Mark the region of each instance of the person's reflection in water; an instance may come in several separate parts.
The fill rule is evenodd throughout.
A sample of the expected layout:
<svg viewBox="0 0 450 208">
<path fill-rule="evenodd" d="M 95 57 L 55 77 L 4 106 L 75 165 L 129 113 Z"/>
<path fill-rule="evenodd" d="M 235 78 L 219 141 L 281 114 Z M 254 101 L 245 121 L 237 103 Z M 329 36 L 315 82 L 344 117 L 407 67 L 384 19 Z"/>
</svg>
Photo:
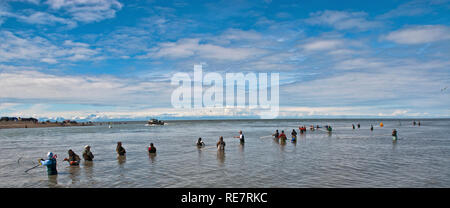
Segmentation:
<svg viewBox="0 0 450 208">
<path fill-rule="evenodd" d="M 84 171 L 87 178 L 90 183 L 94 182 L 93 181 L 93 171 L 94 163 L 91 161 L 84 161 Z"/>
<path fill-rule="evenodd" d="M 148 153 L 150 161 L 152 162 L 150 163 L 154 163 L 155 162 L 156 154 L 157 153 Z"/>
<path fill-rule="evenodd" d="M 392 150 L 395 151 L 396 151 L 397 146 L 397 142 L 395 141 L 393 141 L 393 143 Z"/>
<path fill-rule="evenodd" d="M 57 179 L 58 175 L 48 175 L 48 187 L 51 188 L 57 187 L 58 184 Z"/>
<path fill-rule="evenodd" d="M 280 146 L 280 150 L 283 152 L 284 152 L 286 144 L 286 141 L 282 142 L 284 141 L 280 141 L 280 145 L 278 146 Z"/>
<path fill-rule="evenodd" d="M 119 166 L 120 167 L 122 168 L 123 167 L 125 162 L 126 162 L 126 156 L 124 155 L 121 156 L 120 154 L 118 157 L 117 155 L 117 158 Z"/>
<path fill-rule="evenodd" d="M 245 154 L 244 153 L 245 145 L 242 145 L 242 143 L 239 147 L 239 152 L 241 157 L 244 158 Z"/>
<path fill-rule="evenodd" d="M 219 163 L 220 166 L 223 166 L 225 161 L 225 151 L 223 150 L 218 150 L 217 153 L 217 159 Z"/>
<path fill-rule="evenodd" d="M 72 181 L 72 184 L 77 184 L 75 183 L 79 182 L 80 171 L 80 167 L 78 166 L 70 166 L 68 167 L 69 169 L 69 174 L 70 174 L 69 176 Z"/>
</svg>

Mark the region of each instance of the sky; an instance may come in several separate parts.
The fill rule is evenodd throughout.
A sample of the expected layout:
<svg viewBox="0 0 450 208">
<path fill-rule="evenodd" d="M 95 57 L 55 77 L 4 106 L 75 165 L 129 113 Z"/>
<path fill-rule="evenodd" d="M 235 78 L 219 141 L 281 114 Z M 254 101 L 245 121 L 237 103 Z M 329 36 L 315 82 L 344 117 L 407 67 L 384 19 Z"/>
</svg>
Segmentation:
<svg viewBox="0 0 450 208">
<path fill-rule="evenodd" d="M 450 118 L 450 93 L 447 88 L 450 82 L 450 2 L 446 0 L 418 1 L 325 1 L 321 0 L 299 1 L 281 1 L 269 0 L 243 1 L 227 0 L 223 1 L 91 0 L 1 0 L 0 5 L 0 116 L 34 117 L 42 119 L 115 120 L 141 120 L 154 117 L 163 119 L 212 118 L 253 118 L 256 114 L 250 109 L 174 109 L 171 104 L 171 94 L 177 86 L 171 85 L 171 77 L 178 72 L 193 73 L 194 64 L 201 64 L 204 72 L 231 73 L 279 73 L 280 79 L 279 93 L 280 110 L 278 118 L 347 118 L 351 117 Z"/>
</svg>

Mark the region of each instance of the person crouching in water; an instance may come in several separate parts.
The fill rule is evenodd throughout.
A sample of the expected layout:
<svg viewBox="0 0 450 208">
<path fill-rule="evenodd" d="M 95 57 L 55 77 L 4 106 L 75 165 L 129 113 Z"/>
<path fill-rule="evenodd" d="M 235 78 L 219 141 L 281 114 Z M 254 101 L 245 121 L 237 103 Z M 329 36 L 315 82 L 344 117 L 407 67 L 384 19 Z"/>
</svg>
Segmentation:
<svg viewBox="0 0 450 208">
<path fill-rule="evenodd" d="M 200 147 L 198 148 L 205 146 L 204 141 L 203 143 L 202 138 L 199 138 L 196 145 L 198 146 L 196 147 Z"/>
<path fill-rule="evenodd" d="M 222 135 L 216 145 L 217 149 L 221 151 L 224 151 L 225 149 L 225 141 L 224 143 L 223 138 Z"/>
<path fill-rule="evenodd" d="M 41 158 L 39 161 L 40 164 L 44 166 L 47 166 L 47 171 L 48 175 L 56 175 L 58 174 L 57 170 L 57 166 L 56 155 L 52 155 L 54 154 L 52 152 L 48 152 L 47 156 L 47 160 L 45 160 Z"/>
<path fill-rule="evenodd" d="M 150 145 L 148 149 L 148 152 L 152 154 L 156 153 L 156 148 L 155 148 L 153 143 L 150 143 Z"/>
<path fill-rule="evenodd" d="M 125 156 L 126 152 L 124 148 L 122 146 L 122 142 L 118 142 L 117 144 L 116 151 L 119 156 Z"/>
<path fill-rule="evenodd" d="M 88 145 L 87 144 L 84 148 L 84 150 L 82 154 L 83 157 L 85 161 L 92 161 L 94 159 L 94 155 L 93 154 L 90 150 L 90 146 Z"/>
<path fill-rule="evenodd" d="M 70 149 L 69 148 L 68 153 L 69 157 L 68 158 L 64 158 L 64 161 L 68 161 L 71 166 L 78 166 L 80 162 L 80 157 L 76 154 Z"/>
</svg>

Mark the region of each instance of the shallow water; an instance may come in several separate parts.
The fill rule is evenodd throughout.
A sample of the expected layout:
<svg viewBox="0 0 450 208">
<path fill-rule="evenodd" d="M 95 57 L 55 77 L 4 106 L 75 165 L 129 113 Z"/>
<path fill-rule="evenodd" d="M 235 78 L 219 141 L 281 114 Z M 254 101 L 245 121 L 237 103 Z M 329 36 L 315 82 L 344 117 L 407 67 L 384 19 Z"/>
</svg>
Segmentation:
<svg viewBox="0 0 450 208">
<path fill-rule="evenodd" d="M 127 124 L 115 125 L 110 129 L 105 126 L 22 129 L 0 129 L 0 187 L 450 187 L 450 155 L 449 120 L 439 120 L 421 120 L 421 127 L 413 126 L 411 120 L 258 120 L 194 121 L 171 121 L 165 126 L 144 126 L 144 122 L 131 122 Z M 67 150 L 72 149 L 81 156 L 82 149 L 88 143 L 96 158 L 90 163 L 83 163 L 78 167 L 70 167 L 62 159 L 67 156 Z M 298 133 L 298 125 L 307 125 L 308 130 L 305 134 L 298 137 L 298 142 L 294 144 L 288 141 L 285 145 L 279 144 L 269 137 L 275 129 L 284 130 L 288 136 L 294 127 Z M 58 155 L 58 176 L 47 177 L 46 168 L 40 167 L 23 172 L 37 164 L 37 158 L 44 158 L 49 150 Z M 115 152 L 116 141 L 121 141 L 128 152 L 126 158 L 118 159 Z M 308 128 L 310 124 L 323 126 L 329 124 L 334 127 L 331 135 L 322 130 L 311 132 Z M 220 136 L 223 136 L 226 143 L 225 154 L 218 153 L 214 146 Z M 149 157 L 146 151 L 150 142 L 154 143 L 158 151 L 156 156 Z M 246 141 L 245 145 L 241 146 L 238 139 L 231 138 L 237 136 L 239 130 L 243 130 Z M 200 135 L 207 146 L 200 150 L 194 145 Z M 392 142 L 391 132 L 395 127 L 398 131 L 399 139 L 396 143 Z M 351 124 L 361 123 L 361 129 L 353 130 Z M 369 131 L 370 124 L 374 124 L 374 132 Z M 383 129 L 378 126 L 380 121 L 384 123 Z"/>
</svg>

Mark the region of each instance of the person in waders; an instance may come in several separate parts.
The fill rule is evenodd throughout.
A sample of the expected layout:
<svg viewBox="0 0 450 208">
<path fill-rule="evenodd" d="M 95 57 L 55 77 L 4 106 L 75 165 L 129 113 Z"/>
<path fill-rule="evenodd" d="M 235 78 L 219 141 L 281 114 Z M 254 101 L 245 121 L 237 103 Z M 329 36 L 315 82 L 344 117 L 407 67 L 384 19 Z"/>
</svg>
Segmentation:
<svg viewBox="0 0 450 208">
<path fill-rule="evenodd" d="M 42 166 L 46 166 L 47 167 L 47 171 L 48 175 L 56 175 L 58 174 L 57 170 L 57 166 L 56 155 L 52 155 L 54 154 L 52 152 L 48 152 L 47 156 L 47 160 L 40 158 L 39 162 Z"/>
<path fill-rule="evenodd" d="M 398 137 L 396 128 L 395 130 L 394 128 L 392 133 L 393 141 L 393 142 L 397 141 Z"/>
<path fill-rule="evenodd" d="M 68 158 L 64 158 L 64 161 L 68 161 L 71 166 L 78 166 L 81 160 L 79 156 L 76 154 L 70 149 L 69 148 L 68 153 L 69 157 Z"/>
</svg>

